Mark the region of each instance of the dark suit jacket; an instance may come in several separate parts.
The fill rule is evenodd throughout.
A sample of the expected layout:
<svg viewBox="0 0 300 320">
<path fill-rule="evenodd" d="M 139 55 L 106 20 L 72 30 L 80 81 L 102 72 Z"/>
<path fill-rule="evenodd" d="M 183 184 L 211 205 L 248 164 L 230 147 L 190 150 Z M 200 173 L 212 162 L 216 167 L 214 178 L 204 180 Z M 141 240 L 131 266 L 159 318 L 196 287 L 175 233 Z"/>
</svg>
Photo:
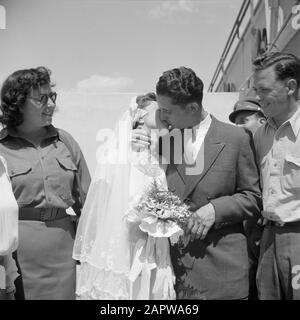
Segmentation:
<svg viewBox="0 0 300 320">
<path fill-rule="evenodd" d="M 219 121 L 212 116 L 212 122 L 203 144 L 204 152 L 204 167 L 202 173 L 195 175 L 186 175 L 187 164 L 168 165 L 167 176 L 169 190 L 173 191 L 184 201 L 189 201 L 194 211 L 210 202 L 214 207 L 216 215 L 215 225 L 211 228 L 204 240 L 196 240 L 188 245 L 185 249 L 181 250 L 176 246 L 171 248 L 171 255 L 176 277 L 176 290 L 178 299 L 240 299 L 248 296 L 248 260 L 246 238 L 243 231 L 242 221 L 246 219 L 257 218 L 261 208 L 261 194 L 259 186 L 259 176 L 252 144 L 252 137 L 242 129 Z"/>
</svg>

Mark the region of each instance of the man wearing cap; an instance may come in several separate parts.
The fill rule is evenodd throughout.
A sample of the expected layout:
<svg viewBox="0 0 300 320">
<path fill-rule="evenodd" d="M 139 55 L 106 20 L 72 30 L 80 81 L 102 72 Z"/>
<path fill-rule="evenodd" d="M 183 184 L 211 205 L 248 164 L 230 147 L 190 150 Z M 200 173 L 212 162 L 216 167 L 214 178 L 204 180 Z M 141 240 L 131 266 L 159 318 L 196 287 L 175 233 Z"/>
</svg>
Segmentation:
<svg viewBox="0 0 300 320">
<path fill-rule="evenodd" d="M 254 97 L 248 97 L 243 100 L 238 101 L 234 106 L 234 110 L 229 116 L 229 120 L 237 125 L 245 128 L 250 131 L 254 134 L 257 129 L 266 122 L 266 118 L 261 110 L 261 107 L 258 99 Z"/>
<path fill-rule="evenodd" d="M 254 97 L 247 97 L 242 100 L 237 101 L 234 107 L 233 111 L 229 116 L 229 120 L 234 123 L 238 126 L 242 127 L 249 131 L 254 135 L 256 130 L 267 121 L 261 109 L 260 103 L 258 99 Z M 257 300 L 256 275 L 258 263 L 259 255 L 259 251 L 260 241 L 263 229 L 262 224 L 262 219 L 257 220 L 259 221 L 247 220 L 244 221 L 244 229 L 247 237 L 248 243 L 249 271 L 249 300 Z"/>
</svg>

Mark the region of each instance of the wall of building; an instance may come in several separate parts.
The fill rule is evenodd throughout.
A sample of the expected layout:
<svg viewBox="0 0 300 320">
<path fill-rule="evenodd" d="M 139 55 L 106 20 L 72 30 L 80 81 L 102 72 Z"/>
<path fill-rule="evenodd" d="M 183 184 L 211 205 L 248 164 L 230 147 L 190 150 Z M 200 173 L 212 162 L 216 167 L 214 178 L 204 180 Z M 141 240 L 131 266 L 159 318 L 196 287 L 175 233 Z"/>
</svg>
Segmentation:
<svg viewBox="0 0 300 320">
<path fill-rule="evenodd" d="M 219 92 L 240 91 L 240 95 L 247 95 L 251 91 L 252 83 L 251 74 L 252 76 L 252 60 L 258 55 L 264 52 L 268 47 L 268 39 L 271 35 L 267 33 L 267 22 L 265 6 L 265 1 L 260 1 L 257 7 L 251 24 L 249 23 L 234 52 L 228 62 L 223 77 L 218 84 L 215 91 Z M 300 1 L 294 1 L 278 0 L 280 8 L 278 23 L 278 31 L 273 40 L 276 40 L 273 50 L 278 50 L 292 53 L 300 57 L 300 5 L 296 4 Z"/>
</svg>

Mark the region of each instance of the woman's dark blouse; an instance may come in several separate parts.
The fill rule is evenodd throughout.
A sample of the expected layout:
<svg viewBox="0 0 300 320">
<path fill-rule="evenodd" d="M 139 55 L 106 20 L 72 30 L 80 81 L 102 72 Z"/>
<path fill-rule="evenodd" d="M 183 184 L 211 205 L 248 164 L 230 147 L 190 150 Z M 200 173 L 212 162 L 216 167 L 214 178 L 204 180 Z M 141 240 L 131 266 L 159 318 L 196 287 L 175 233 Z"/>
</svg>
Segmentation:
<svg viewBox="0 0 300 320">
<path fill-rule="evenodd" d="M 78 193 L 73 192 L 75 179 L 74 173 L 77 169 L 83 193 L 86 194 L 90 183 L 90 174 L 86 162 L 78 144 L 67 131 L 63 134 L 68 137 L 69 144 L 71 145 L 72 151 L 61 141 L 59 136 L 62 129 L 56 129 L 53 125 L 46 127 L 46 134 L 39 147 L 34 146 L 33 144 L 20 136 L 15 130 L 9 129 L 3 129 L 0 133 L 0 153 L 7 161 L 9 175 L 12 183 L 14 193 L 17 201 L 20 208 L 24 207 L 45 208 L 66 208 L 73 206 L 74 211 L 78 213 L 78 206 L 73 204 L 78 204 L 79 198 Z"/>
</svg>

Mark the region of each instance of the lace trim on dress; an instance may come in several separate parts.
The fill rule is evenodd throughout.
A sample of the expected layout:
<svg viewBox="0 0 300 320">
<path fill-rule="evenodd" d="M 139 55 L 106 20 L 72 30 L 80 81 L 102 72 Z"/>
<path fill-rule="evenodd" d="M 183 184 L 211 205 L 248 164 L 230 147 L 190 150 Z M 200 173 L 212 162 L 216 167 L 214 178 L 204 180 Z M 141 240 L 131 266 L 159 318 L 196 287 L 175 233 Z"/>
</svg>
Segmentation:
<svg viewBox="0 0 300 320">
<path fill-rule="evenodd" d="M 79 267 L 76 292 L 76 300 L 128 300 L 130 291 L 129 284 L 128 275 L 124 273 L 118 273 L 112 270 L 100 269 L 94 266 L 87 262 L 83 262 Z"/>
</svg>

